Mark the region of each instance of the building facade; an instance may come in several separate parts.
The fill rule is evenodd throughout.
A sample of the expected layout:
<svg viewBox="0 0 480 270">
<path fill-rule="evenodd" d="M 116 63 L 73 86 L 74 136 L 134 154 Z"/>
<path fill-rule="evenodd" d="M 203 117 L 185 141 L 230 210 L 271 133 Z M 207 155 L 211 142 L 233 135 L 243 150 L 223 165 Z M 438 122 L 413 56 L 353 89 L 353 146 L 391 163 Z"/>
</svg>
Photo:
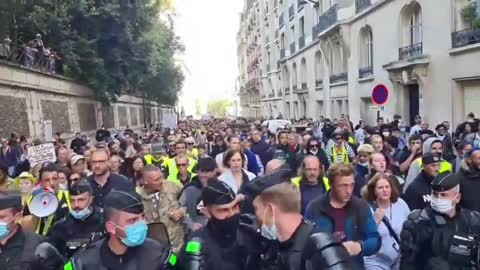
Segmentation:
<svg viewBox="0 0 480 270">
<path fill-rule="evenodd" d="M 424 0 L 247 0 L 242 15 L 241 27 L 238 36 L 239 77 L 240 85 L 240 105 L 245 116 L 262 116 L 294 119 L 305 117 L 317 119 L 321 116 L 337 118 L 347 114 L 354 123 L 362 119 L 373 125 L 378 113 L 372 110 L 371 92 L 376 85 L 385 85 L 389 90 L 389 100 L 380 115 L 391 120 L 394 114 L 401 114 L 408 124 L 417 115 L 421 115 L 432 125 L 445 120 L 457 123 L 462 122 L 470 111 L 480 115 L 480 69 L 476 63 L 480 58 L 480 30 L 474 26 L 480 27 L 480 0 L 444 0 L 440 1 Z M 251 114 L 253 105 L 256 115 Z"/>
</svg>

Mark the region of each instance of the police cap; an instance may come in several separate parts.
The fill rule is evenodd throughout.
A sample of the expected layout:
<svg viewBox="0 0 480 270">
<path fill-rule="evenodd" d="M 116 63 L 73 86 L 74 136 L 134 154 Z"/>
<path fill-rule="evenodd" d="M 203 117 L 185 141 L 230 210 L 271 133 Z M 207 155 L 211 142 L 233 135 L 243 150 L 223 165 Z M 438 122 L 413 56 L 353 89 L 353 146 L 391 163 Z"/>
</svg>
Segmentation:
<svg viewBox="0 0 480 270">
<path fill-rule="evenodd" d="M 0 210 L 2 210 L 12 208 L 18 208 L 22 207 L 22 201 L 21 194 L 17 192 L 13 191 L 9 191 L 5 192 L 1 191 L 3 192 L 0 192 Z"/>
<path fill-rule="evenodd" d="M 210 179 L 207 185 L 202 192 L 202 200 L 204 206 L 217 205 L 223 205 L 231 203 L 236 197 L 236 195 L 232 189 L 224 182 L 217 179 Z"/>
<path fill-rule="evenodd" d="M 459 179 L 457 175 L 450 172 L 443 172 L 445 173 L 441 173 L 435 177 L 431 184 L 432 185 L 432 189 L 433 191 L 442 192 L 450 190 L 460 184 Z"/>
<path fill-rule="evenodd" d="M 260 194 L 265 190 L 273 186 L 287 182 L 291 182 L 291 170 L 282 168 L 272 174 L 264 176 L 258 177 L 249 183 L 246 187 L 246 193 L 253 199 Z"/>
<path fill-rule="evenodd" d="M 91 194 L 93 192 L 90 184 L 84 179 L 81 180 L 77 181 L 76 181 L 72 183 L 69 189 L 69 194 L 73 196 L 81 195 L 82 194 L 88 192 Z"/>
<path fill-rule="evenodd" d="M 143 213 L 144 209 L 143 204 L 141 198 L 139 194 L 133 191 L 127 191 L 111 190 L 105 198 L 104 203 L 104 208 L 112 208 L 117 210 L 134 214 L 139 214 Z"/>
<path fill-rule="evenodd" d="M 437 162 L 441 162 L 441 160 L 439 156 L 435 154 L 431 153 L 425 153 L 422 157 L 422 162 L 425 166 L 426 165 L 432 164 Z"/>
</svg>

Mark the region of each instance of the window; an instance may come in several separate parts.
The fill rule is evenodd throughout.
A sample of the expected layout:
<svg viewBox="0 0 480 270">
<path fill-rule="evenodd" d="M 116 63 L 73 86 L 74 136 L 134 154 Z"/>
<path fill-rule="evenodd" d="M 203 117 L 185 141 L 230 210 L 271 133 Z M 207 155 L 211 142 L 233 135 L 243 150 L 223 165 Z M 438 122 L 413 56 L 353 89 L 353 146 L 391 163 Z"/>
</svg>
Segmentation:
<svg viewBox="0 0 480 270">
<path fill-rule="evenodd" d="M 360 55 L 359 62 L 359 78 L 363 78 L 373 74 L 373 42 L 372 31 L 370 26 L 364 26 L 360 31 L 360 37 L 359 44 L 360 48 L 359 57 Z"/>
<path fill-rule="evenodd" d="M 299 21 L 299 25 L 300 29 L 299 27 L 300 32 L 300 36 L 303 37 L 305 36 L 305 26 L 304 17 L 301 17 Z"/>
<path fill-rule="evenodd" d="M 292 43 L 291 41 L 292 44 L 295 40 L 295 26 L 292 25 L 291 28 L 291 39 Z"/>
<path fill-rule="evenodd" d="M 422 33 L 422 24 L 421 7 L 417 2 L 413 2 L 405 7 L 404 7 L 401 13 L 401 44 L 399 52 L 399 56 L 400 60 L 413 57 L 419 55 L 423 54 Z"/>
<path fill-rule="evenodd" d="M 315 54 L 315 85 L 316 87 L 320 87 L 322 85 L 323 71 L 323 66 L 322 62 L 321 53 L 322 52 L 318 51 Z"/>
<path fill-rule="evenodd" d="M 292 80 L 293 90 L 295 91 L 297 88 L 297 67 L 296 63 L 293 63 L 292 68 Z"/>
<path fill-rule="evenodd" d="M 299 116 L 298 118 L 299 112 L 298 103 L 296 100 L 294 103 L 294 116 L 293 114 L 294 119 L 299 119 Z"/>
<path fill-rule="evenodd" d="M 280 47 L 281 49 L 285 49 L 285 33 L 282 33 L 281 36 L 280 43 Z"/>
<path fill-rule="evenodd" d="M 282 74 L 283 72 L 283 86 L 285 90 L 285 92 L 289 92 L 290 90 L 290 85 L 289 83 L 290 77 L 288 68 L 285 65 Z"/>
<path fill-rule="evenodd" d="M 304 58 L 302 58 L 301 63 L 300 75 L 301 77 L 301 89 L 303 90 L 307 90 L 307 66 L 306 59 Z"/>
<path fill-rule="evenodd" d="M 286 107 L 285 111 L 286 117 L 287 119 L 291 119 L 291 113 L 290 102 L 286 102 Z"/>
</svg>

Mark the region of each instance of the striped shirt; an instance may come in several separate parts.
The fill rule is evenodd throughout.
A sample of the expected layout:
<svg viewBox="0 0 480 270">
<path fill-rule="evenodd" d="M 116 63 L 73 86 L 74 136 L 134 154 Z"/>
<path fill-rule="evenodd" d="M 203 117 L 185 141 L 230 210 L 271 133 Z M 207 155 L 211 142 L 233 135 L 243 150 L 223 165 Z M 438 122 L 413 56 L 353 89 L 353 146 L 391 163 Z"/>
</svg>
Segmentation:
<svg viewBox="0 0 480 270">
<path fill-rule="evenodd" d="M 344 145 L 345 149 L 345 151 L 334 151 L 334 148 L 336 147 L 335 145 L 326 149 L 326 154 L 331 164 L 336 163 L 344 162 L 344 156 L 345 152 L 347 157 L 349 162 L 347 163 L 351 163 L 355 158 L 355 154 L 353 150 L 350 145 L 345 143 Z M 335 152 L 336 156 L 334 156 L 334 153 Z"/>
</svg>

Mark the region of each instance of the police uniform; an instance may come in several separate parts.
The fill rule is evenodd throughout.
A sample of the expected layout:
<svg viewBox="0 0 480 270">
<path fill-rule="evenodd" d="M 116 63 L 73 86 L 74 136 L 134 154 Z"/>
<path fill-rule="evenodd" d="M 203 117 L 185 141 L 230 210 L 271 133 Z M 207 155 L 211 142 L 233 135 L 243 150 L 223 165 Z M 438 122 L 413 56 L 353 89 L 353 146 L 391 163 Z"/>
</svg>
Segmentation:
<svg viewBox="0 0 480 270">
<path fill-rule="evenodd" d="M 48 242 L 52 243 L 63 256 L 69 258 L 82 247 L 88 244 L 93 239 L 103 238 L 105 225 L 103 215 L 97 210 L 92 207 L 94 206 L 89 206 L 90 214 L 86 217 L 80 219 L 76 218 L 71 214 L 68 215 L 56 223 L 54 225 L 48 236 Z M 76 196 L 88 192 L 92 195 L 92 190 L 89 184 L 86 180 L 82 180 L 72 185 L 69 190 L 71 196 Z"/>
<path fill-rule="evenodd" d="M 35 270 L 38 265 L 35 259 L 34 253 L 37 246 L 44 241 L 44 238 L 40 235 L 24 231 L 19 224 L 12 225 L 17 226 L 17 230 L 15 234 L 8 239 L 4 246 L 0 245 L 0 270 Z M 0 210 L 12 208 L 22 207 L 22 202 L 21 195 L 11 192 L 6 193 L 2 192 L 0 194 Z M 10 231 L 13 227 L 9 227 Z M 11 224 L 7 226 L 12 226 Z"/>
<path fill-rule="evenodd" d="M 258 269 L 259 256 L 259 252 L 254 252 L 254 244 L 258 242 L 255 233 L 249 233 L 244 226 L 240 226 L 240 215 L 236 214 L 224 220 L 218 220 L 213 217 L 209 219 L 206 226 L 191 234 L 186 244 L 182 249 L 180 256 L 181 269 L 188 270 L 239 270 Z M 202 192 L 202 198 L 203 206 L 220 205 L 235 203 L 236 196 L 232 189 L 222 181 L 216 180 L 211 180 Z"/>
<path fill-rule="evenodd" d="M 315 224 L 303 219 L 290 239 L 282 242 L 276 241 L 270 241 L 262 256 L 265 259 L 262 264 L 262 269 L 307 270 L 315 270 L 332 269 L 339 270 L 356 269 L 346 249 L 338 242 L 334 238 L 331 234 L 319 232 L 321 231 Z M 288 170 L 280 170 L 271 175 L 260 177 L 247 186 L 247 190 L 253 199 L 267 189 L 273 186 L 287 182 L 291 182 L 290 173 Z"/>
<path fill-rule="evenodd" d="M 479 258 L 471 258 L 465 257 L 461 258 L 450 250 L 456 245 L 453 241 L 455 235 L 461 235 L 463 239 L 467 239 L 466 235 L 480 235 L 480 213 L 462 208 L 457 203 L 456 208 L 456 215 L 452 218 L 434 210 L 430 207 L 412 211 L 403 226 L 401 234 L 401 262 L 400 269 L 408 270 L 425 269 L 434 269 L 438 270 L 447 269 L 451 270 L 466 269 L 476 269 L 469 261 L 477 261 Z M 448 191 L 460 184 L 458 176 L 447 172 L 438 175 L 432 183 L 432 190 L 439 192 Z M 454 247 L 453 250 L 459 250 Z"/>
<path fill-rule="evenodd" d="M 147 238 L 140 244 L 134 247 L 128 247 L 126 253 L 119 255 L 115 254 L 110 248 L 108 244 L 110 236 L 107 237 L 88 246 L 75 254 L 70 261 L 65 264 L 64 269 L 69 270 L 81 269 L 84 270 L 110 270 L 114 269 L 123 270 L 157 270 L 174 269 L 177 262 L 177 257 L 170 251 L 166 245 Z M 112 190 L 107 196 L 104 201 L 105 209 L 112 208 L 124 212 L 135 214 L 140 214 L 144 211 L 140 196 L 134 192 Z"/>
<path fill-rule="evenodd" d="M 181 207 L 177 198 L 181 190 L 181 186 L 169 181 L 164 181 L 162 190 L 158 192 L 150 194 L 147 193 L 144 188 L 139 188 L 139 194 L 141 195 L 143 204 L 145 208 L 145 219 L 148 224 L 158 223 L 161 222 L 166 226 L 169 238 L 174 252 L 178 252 L 184 243 L 184 227 L 181 221 L 173 221 L 169 216 L 169 212 L 176 210 L 184 211 L 186 216 L 186 209 Z"/>
</svg>

